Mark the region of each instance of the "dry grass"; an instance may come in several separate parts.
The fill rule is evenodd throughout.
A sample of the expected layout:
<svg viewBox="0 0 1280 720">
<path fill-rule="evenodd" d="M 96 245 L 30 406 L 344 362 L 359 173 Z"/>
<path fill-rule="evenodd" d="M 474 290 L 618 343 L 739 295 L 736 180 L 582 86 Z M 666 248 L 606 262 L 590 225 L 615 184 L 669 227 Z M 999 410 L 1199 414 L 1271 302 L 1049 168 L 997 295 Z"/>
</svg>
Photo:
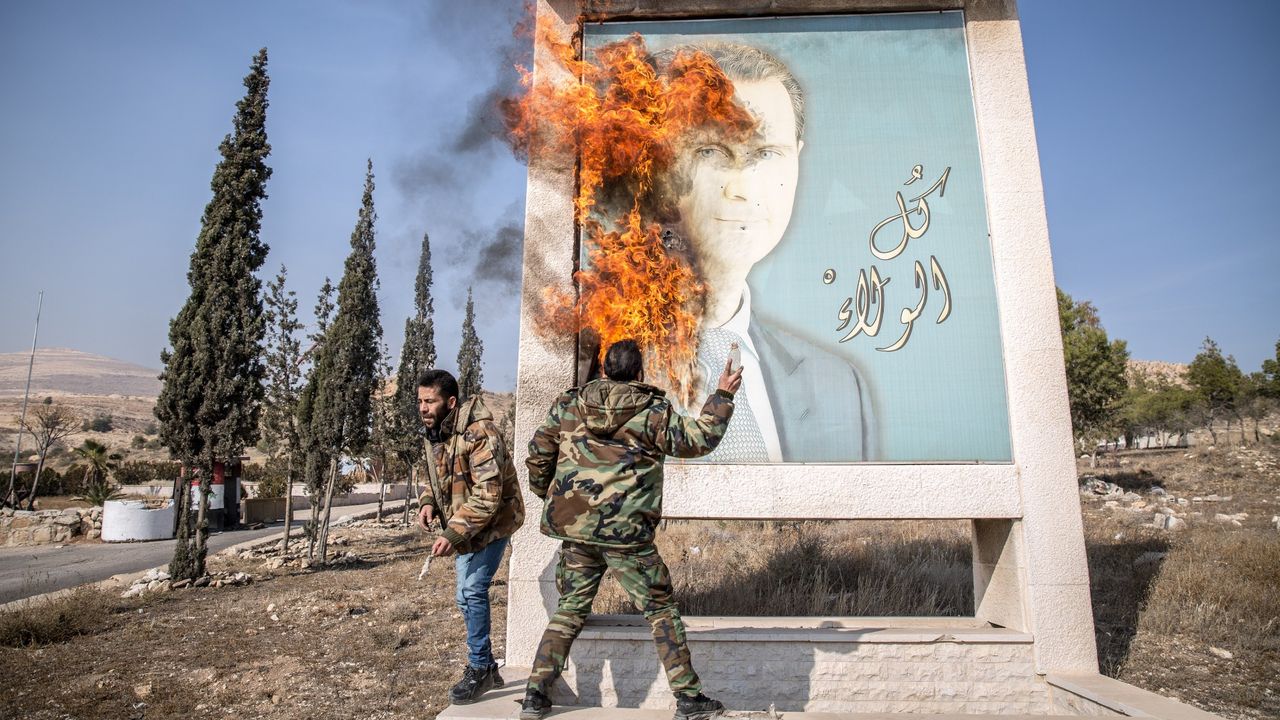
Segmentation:
<svg viewBox="0 0 1280 720">
<path fill-rule="evenodd" d="M 1221 527 L 1203 526 L 1177 540 L 1161 567 L 1141 618 L 1139 629 L 1162 635 L 1191 635 L 1203 642 L 1245 653 L 1280 651 L 1280 541 L 1274 532 L 1254 530 L 1227 530 Z"/>
<path fill-rule="evenodd" d="M 967 521 L 758 522 L 679 521 L 663 523 L 656 543 L 670 567 L 680 609 L 684 615 L 728 616 L 964 616 L 973 614 L 971 554 Z M 594 607 L 597 612 L 636 613 L 618 584 L 607 577 Z"/>
<path fill-rule="evenodd" d="M 87 634 L 107 626 L 108 617 L 121 606 L 118 601 L 99 591 L 87 589 L 81 589 L 46 601 L 32 603 L 0 614 L 0 647 L 21 647 L 45 645 L 66 641 L 78 635 Z"/>
<path fill-rule="evenodd" d="M 1225 499 L 1180 506 L 1187 511 L 1187 529 L 1173 534 L 1157 530 L 1144 523 L 1145 515 L 1104 508 L 1101 500 L 1085 501 L 1083 509 L 1099 659 L 1102 673 L 1230 718 L 1280 717 L 1280 541 L 1280 534 L 1269 524 L 1280 498 L 1280 474 L 1275 469 L 1278 452 L 1274 446 L 1252 445 L 1247 448 L 1125 454 L 1112 467 L 1090 472 L 1142 494 L 1161 486 L 1172 496 L 1184 498 L 1217 494 Z M 1215 514 L 1249 513 L 1242 529 L 1213 520 Z"/>
</svg>

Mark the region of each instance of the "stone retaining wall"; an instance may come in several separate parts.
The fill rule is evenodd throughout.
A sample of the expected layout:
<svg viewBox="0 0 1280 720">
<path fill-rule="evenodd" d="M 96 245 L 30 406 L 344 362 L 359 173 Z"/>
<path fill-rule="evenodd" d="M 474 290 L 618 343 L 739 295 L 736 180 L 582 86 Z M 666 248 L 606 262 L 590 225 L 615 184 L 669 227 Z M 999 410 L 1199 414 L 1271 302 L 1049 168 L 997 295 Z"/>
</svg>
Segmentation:
<svg viewBox="0 0 1280 720">
<path fill-rule="evenodd" d="M 61 543 L 66 543 L 77 537 L 92 539 L 100 538 L 102 523 L 102 507 L 70 508 L 64 510 L 18 511 L 7 508 L 0 510 L 0 546 L 9 547 Z"/>
<path fill-rule="evenodd" d="M 735 708 L 761 710 L 773 705 L 780 711 L 855 713 L 1048 714 L 1050 707 L 1049 689 L 1035 670 L 1031 636 L 999 628 L 823 627 L 800 628 L 698 627 L 708 619 L 689 618 L 688 637 L 693 658 L 707 694 Z M 569 667 L 555 695 L 555 702 L 608 707 L 667 708 L 672 699 L 647 626 L 642 620 L 627 627 L 587 626 L 574 645 Z"/>
</svg>

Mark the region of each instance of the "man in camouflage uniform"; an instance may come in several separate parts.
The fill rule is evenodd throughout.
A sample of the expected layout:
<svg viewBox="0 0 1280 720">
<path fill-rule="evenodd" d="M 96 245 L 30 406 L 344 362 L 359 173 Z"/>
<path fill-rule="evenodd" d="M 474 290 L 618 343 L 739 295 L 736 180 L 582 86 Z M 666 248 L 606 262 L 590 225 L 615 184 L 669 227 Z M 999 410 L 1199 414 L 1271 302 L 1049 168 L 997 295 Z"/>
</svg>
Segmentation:
<svg viewBox="0 0 1280 720">
<path fill-rule="evenodd" d="M 438 518 L 442 532 L 432 546 L 432 555 L 438 557 L 456 553 L 457 587 L 456 601 L 464 619 L 467 633 L 468 665 L 462 678 L 450 691 L 450 701 L 456 704 L 471 704 L 490 688 L 503 686 L 491 648 L 489 588 L 510 538 L 523 522 L 524 506 L 511 456 L 492 415 L 478 395 L 459 403 L 457 382 L 449 372 L 431 369 L 420 377 L 417 390 L 420 416 L 428 432 L 430 456 L 427 460 L 427 488 L 421 497 L 418 524 L 427 531 L 433 519 Z"/>
<path fill-rule="evenodd" d="M 556 573 L 560 601 L 538 647 L 520 716 L 523 720 L 537 720 L 549 713 L 551 686 L 565 666 L 572 643 L 582 629 L 606 569 L 611 568 L 625 590 L 650 623 L 660 659 L 677 702 L 676 720 L 706 719 L 722 713 L 723 705 L 702 695 L 700 680 L 692 667 L 683 625 L 673 599 L 670 574 L 652 542 L 661 516 L 664 459 L 668 455 L 687 458 L 711 453 L 724 435 L 734 408 L 733 397 L 741 382 L 741 368 L 734 371 L 730 360 L 719 379 L 718 388 L 707 400 L 698 418 L 678 415 L 660 389 L 643 383 L 642 355 L 634 341 L 624 339 L 608 349 L 603 367 L 606 378 L 563 392 L 530 442 L 527 462 L 531 490 L 545 501 L 540 532 L 563 541 Z"/>
</svg>

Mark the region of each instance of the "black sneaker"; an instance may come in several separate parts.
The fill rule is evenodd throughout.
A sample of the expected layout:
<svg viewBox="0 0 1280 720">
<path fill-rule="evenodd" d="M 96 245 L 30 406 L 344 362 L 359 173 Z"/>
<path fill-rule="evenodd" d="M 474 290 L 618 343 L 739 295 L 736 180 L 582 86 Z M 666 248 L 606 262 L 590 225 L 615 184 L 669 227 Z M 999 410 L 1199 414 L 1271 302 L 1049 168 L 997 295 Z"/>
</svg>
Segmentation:
<svg viewBox="0 0 1280 720">
<path fill-rule="evenodd" d="M 468 665 L 464 671 L 462 679 L 450 689 L 450 701 L 454 704 L 462 705 L 474 703 L 486 692 L 495 686 L 494 679 L 496 672 L 496 667 L 485 669 L 477 669 Z"/>
<path fill-rule="evenodd" d="M 492 678 L 493 684 L 493 688 L 498 689 L 504 687 L 505 683 L 498 671 L 499 667 L 496 663 L 490 666 L 489 673 Z"/>
<path fill-rule="evenodd" d="M 719 716 L 724 712 L 724 705 L 718 701 L 708 698 L 700 692 L 697 696 L 677 695 L 677 709 L 673 720 L 705 720 Z"/>
<path fill-rule="evenodd" d="M 540 720 L 548 715 L 551 707 L 551 703 L 548 697 L 539 691 L 532 689 L 527 689 L 522 705 L 520 716 L 520 720 Z"/>
</svg>

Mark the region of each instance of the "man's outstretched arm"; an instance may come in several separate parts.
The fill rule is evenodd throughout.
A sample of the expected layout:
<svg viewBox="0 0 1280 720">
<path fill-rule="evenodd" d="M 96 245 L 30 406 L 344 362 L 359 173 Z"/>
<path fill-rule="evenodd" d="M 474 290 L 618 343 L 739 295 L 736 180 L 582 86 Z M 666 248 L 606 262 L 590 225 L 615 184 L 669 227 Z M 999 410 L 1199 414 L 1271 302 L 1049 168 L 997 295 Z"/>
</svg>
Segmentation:
<svg viewBox="0 0 1280 720">
<path fill-rule="evenodd" d="M 734 409 L 734 395 L 741 385 L 743 368 L 732 370 L 732 360 L 727 360 L 716 389 L 704 404 L 698 417 L 685 417 L 673 410 L 669 410 L 665 426 L 660 433 L 660 446 L 665 454 L 683 458 L 698 457 L 712 452 L 724 436 Z"/>
</svg>

